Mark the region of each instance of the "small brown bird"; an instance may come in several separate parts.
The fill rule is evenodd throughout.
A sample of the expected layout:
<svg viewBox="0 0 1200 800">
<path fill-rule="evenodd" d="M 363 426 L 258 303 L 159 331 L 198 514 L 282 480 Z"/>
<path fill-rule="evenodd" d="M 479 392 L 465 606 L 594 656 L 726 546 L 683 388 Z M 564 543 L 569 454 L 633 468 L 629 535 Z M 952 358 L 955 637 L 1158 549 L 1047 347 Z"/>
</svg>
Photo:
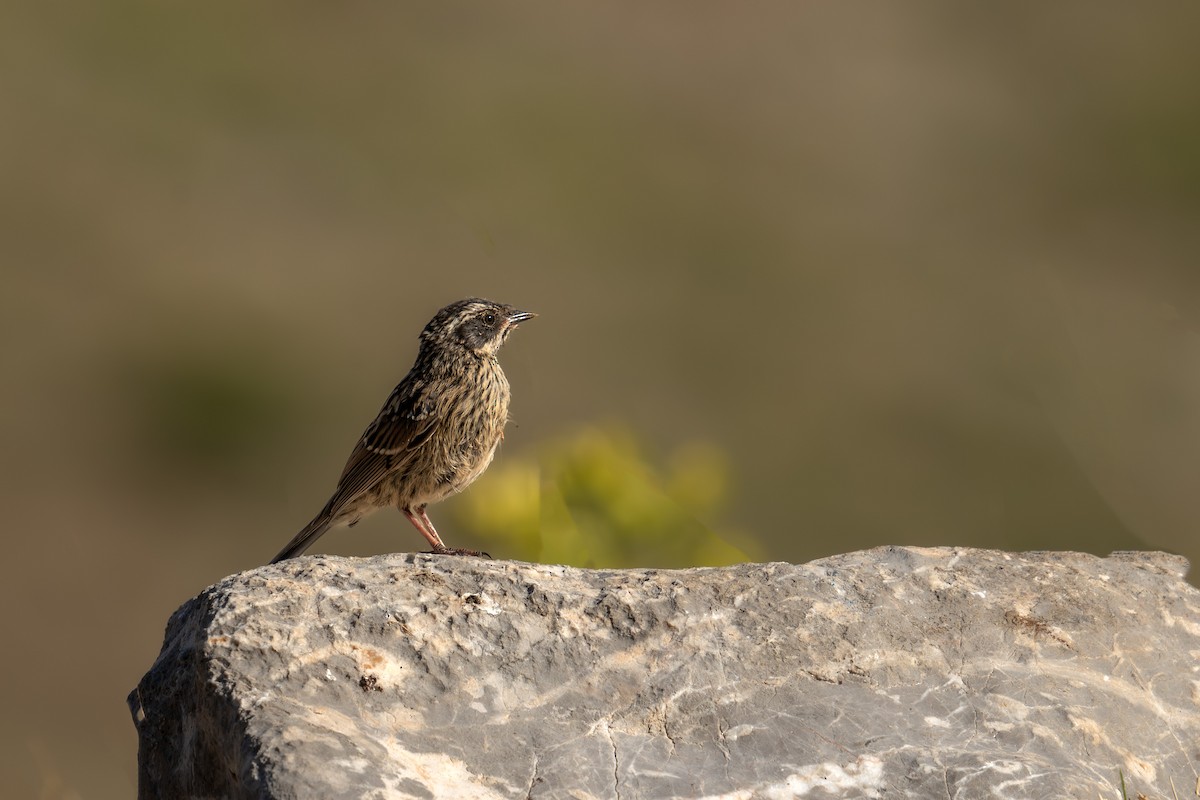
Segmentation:
<svg viewBox="0 0 1200 800">
<path fill-rule="evenodd" d="M 516 325 L 535 316 L 507 305 L 472 297 L 451 304 L 439 311 L 422 331 L 416 363 L 390 395 L 374 421 L 368 426 L 350 456 L 335 491 L 323 510 L 272 560 L 271 564 L 300 555 L 332 526 L 351 525 L 381 507 L 397 507 L 429 542 L 434 553 L 480 555 L 474 551 L 446 547 L 426 513 L 427 506 L 467 487 L 488 467 L 501 440 L 508 417 L 510 387 L 496 354 Z"/>
</svg>

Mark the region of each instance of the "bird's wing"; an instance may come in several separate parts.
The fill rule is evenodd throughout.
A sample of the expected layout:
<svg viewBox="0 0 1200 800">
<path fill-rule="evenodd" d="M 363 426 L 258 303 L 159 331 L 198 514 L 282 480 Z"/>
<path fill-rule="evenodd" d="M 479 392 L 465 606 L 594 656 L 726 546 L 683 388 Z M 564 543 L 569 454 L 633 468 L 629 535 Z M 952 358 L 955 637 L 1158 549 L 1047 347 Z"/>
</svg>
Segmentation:
<svg viewBox="0 0 1200 800">
<path fill-rule="evenodd" d="M 348 459 L 334 495 L 328 506 L 333 514 L 374 486 L 398 465 L 407 460 L 419 445 L 427 439 L 434 427 L 436 397 L 428 386 L 419 386 L 405 379 L 392 393 L 374 421 L 368 426 Z"/>
</svg>

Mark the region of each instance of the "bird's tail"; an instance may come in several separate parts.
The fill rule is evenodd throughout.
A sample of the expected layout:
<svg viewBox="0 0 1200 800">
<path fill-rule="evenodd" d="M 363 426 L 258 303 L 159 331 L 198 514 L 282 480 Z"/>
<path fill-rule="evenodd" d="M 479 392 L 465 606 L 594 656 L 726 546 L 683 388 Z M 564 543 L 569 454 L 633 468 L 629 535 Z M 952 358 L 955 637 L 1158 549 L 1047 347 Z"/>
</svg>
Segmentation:
<svg viewBox="0 0 1200 800">
<path fill-rule="evenodd" d="M 301 555 L 305 551 L 323 534 L 329 529 L 332 523 L 332 516 L 329 509 L 325 509 L 298 533 L 272 560 L 272 564 Z"/>
</svg>

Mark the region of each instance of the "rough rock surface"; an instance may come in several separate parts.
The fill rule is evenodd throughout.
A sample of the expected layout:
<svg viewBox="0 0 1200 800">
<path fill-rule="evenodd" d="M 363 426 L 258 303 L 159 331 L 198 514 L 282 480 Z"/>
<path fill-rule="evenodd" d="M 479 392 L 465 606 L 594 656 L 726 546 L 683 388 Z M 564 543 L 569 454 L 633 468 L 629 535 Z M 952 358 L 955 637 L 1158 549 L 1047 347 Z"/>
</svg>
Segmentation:
<svg viewBox="0 0 1200 800">
<path fill-rule="evenodd" d="M 714 569 L 599 571 L 465 558 L 397 554 L 366 559 L 307 557 L 231 576 L 187 603 L 170 619 L 161 656 L 129 698 L 140 737 L 141 798 L 728 798 L 1120 798 L 1118 771 L 1124 774 L 1129 797 L 1192 797 L 1200 767 L 1200 592 L 1182 581 L 1187 562 L 1164 554 L 1021 553 L 896 547 L 849 554 L 802 565 L 771 563 Z"/>
</svg>

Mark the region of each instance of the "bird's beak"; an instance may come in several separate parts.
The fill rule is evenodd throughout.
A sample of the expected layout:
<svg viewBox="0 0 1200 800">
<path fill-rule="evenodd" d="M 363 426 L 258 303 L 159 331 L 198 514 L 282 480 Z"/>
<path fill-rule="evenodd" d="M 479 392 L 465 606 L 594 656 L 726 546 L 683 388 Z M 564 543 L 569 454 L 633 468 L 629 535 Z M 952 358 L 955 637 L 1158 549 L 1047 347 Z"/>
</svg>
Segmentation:
<svg viewBox="0 0 1200 800">
<path fill-rule="evenodd" d="M 511 325 L 516 325 L 521 322 L 526 321 L 538 315 L 532 312 L 518 311 L 514 311 L 508 315 L 507 322 Z"/>
</svg>

